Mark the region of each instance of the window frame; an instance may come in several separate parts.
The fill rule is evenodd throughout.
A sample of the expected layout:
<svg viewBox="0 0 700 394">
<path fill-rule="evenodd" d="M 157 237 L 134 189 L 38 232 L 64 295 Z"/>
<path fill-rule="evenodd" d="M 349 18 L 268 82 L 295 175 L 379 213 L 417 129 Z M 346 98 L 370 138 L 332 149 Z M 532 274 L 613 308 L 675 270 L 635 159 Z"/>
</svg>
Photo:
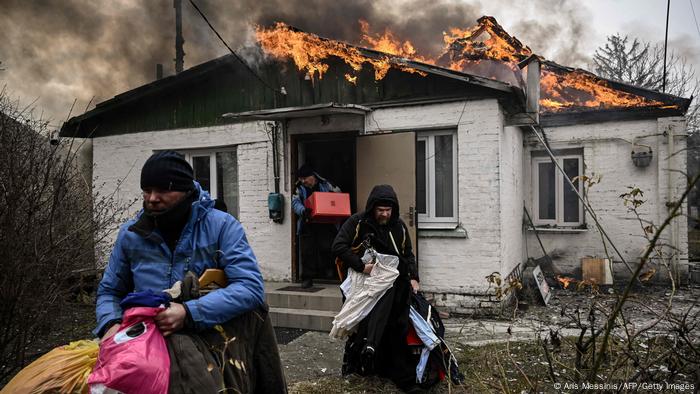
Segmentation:
<svg viewBox="0 0 700 394">
<path fill-rule="evenodd" d="M 531 168 L 532 180 L 532 200 L 533 224 L 536 226 L 577 227 L 585 224 L 584 210 L 582 202 L 577 199 L 579 213 L 577 222 L 564 222 L 564 186 L 566 182 L 564 180 L 564 175 L 555 165 L 554 169 L 555 181 L 555 219 L 540 219 L 539 194 L 539 164 L 544 163 L 552 163 L 550 156 L 534 156 L 531 158 L 532 164 Z M 578 176 L 581 177 L 584 173 L 584 165 L 583 154 L 567 154 L 556 157 L 557 163 L 561 168 L 564 168 L 564 160 L 571 159 L 578 159 Z M 583 182 L 579 180 L 578 189 L 579 194 L 583 195 Z"/>
<path fill-rule="evenodd" d="M 238 158 L 238 151 L 237 146 L 230 146 L 226 147 L 220 147 L 201 149 L 193 149 L 189 150 L 181 149 L 177 150 L 185 157 L 185 159 L 194 169 L 193 158 L 198 157 L 209 156 L 210 183 L 210 190 L 207 191 L 212 199 L 218 199 L 218 181 L 217 183 L 218 175 L 216 157 L 217 153 L 234 152 L 236 153 L 236 159 Z M 238 193 L 238 199 L 237 203 L 240 207 L 240 187 Z M 240 212 L 230 212 L 232 215 L 237 216 Z M 240 181 L 237 176 L 236 182 Z M 236 161 L 236 166 L 238 166 L 237 159 Z M 237 207 L 235 208 L 239 209 L 241 208 Z"/>
<path fill-rule="evenodd" d="M 426 213 L 417 212 L 418 218 L 418 229 L 453 229 L 457 227 L 459 223 L 458 209 L 459 205 L 458 198 L 458 173 L 459 169 L 457 161 L 458 156 L 457 135 L 456 130 L 451 130 L 441 130 L 421 132 L 416 132 L 416 142 L 421 141 L 425 141 L 425 157 L 426 191 L 425 201 L 426 205 Z M 435 136 L 452 135 L 452 165 L 453 213 L 452 217 L 436 217 L 435 214 L 436 209 L 435 204 L 436 199 L 435 194 Z M 421 165 L 417 161 L 416 166 Z M 416 200 L 418 197 L 416 190 Z"/>
</svg>

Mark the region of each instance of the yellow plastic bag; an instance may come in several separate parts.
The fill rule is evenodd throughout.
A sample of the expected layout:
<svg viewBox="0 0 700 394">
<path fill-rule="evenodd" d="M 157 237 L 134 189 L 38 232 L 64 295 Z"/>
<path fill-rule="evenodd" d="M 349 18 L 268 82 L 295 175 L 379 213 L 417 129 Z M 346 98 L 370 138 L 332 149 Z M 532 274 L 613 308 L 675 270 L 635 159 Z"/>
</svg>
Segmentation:
<svg viewBox="0 0 700 394">
<path fill-rule="evenodd" d="M 11 393 L 42 393 L 46 392 L 63 393 L 88 393 L 87 380 L 95 364 L 99 349 L 99 343 L 94 340 L 81 340 L 55 348 L 24 368 L 1 390 L 0 394 Z"/>
</svg>

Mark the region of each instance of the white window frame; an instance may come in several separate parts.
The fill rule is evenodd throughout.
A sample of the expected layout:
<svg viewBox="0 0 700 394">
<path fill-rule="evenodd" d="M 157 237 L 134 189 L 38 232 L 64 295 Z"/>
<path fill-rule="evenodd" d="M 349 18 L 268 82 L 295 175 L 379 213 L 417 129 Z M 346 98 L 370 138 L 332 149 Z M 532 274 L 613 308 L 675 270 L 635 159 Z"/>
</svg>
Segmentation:
<svg viewBox="0 0 700 394">
<path fill-rule="evenodd" d="M 456 130 L 441 130 L 439 131 L 421 132 L 417 133 L 416 141 L 425 141 L 426 145 L 425 163 L 426 185 L 426 193 L 425 200 L 427 213 L 418 213 L 418 229 L 454 229 L 458 224 L 458 166 L 457 159 L 458 155 L 457 136 Z M 453 217 L 436 217 L 435 199 L 435 136 L 451 135 L 452 137 L 453 191 Z"/>
<path fill-rule="evenodd" d="M 533 223 L 537 226 L 545 226 L 547 225 L 561 227 L 576 227 L 585 224 L 583 204 L 578 199 L 579 219 L 577 222 L 564 222 L 564 174 L 555 166 L 554 170 L 555 178 L 555 219 L 540 219 L 539 214 L 539 164 L 544 163 L 551 163 L 551 159 L 548 157 L 533 157 L 532 160 L 532 214 Z M 558 165 L 563 169 L 563 163 L 565 159 L 578 159 L 579 177 L 583 175 L 583 156 L 580 154 L 571 154 L 556 157 Z M 578 189 L 579 194 L 583 195 L 583 182 L 579 180 Z"/>
<path fill-rule="evenodd" d="M 208 156 L 210 161 L 210 190 L 207 191 L 212 199 L 218 199 L 218 187 L 217 182 L 218 176 L 216 162 L 216 154 L 225 152 L 236 151 L 236 158 L 237 156 L 237 146 L 230 146 L 228 147 L 223 147 L 206 149 L 186 150 L 179 149 L 178 151 L 185 156 L 185 159 L 194 169 L 193 158 L 196 157 Z M 239 187 L 239 199 L 238 203 L 240 206 L 240 184 Z M 236 212 L 231 212 L 231 214 L 235 215 L 239 214 Z"/>
</svg>

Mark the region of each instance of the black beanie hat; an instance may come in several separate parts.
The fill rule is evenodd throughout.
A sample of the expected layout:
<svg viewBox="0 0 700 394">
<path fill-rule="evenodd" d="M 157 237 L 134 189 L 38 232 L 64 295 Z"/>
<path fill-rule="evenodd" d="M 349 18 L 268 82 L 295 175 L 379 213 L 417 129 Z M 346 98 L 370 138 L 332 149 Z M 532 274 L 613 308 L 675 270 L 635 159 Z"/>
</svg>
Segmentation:
<svg viewBox="0 0 700 394">
<path fill-rule="evenodd" d="M 297 178 L 302 177 L 307 177 L 313 175 L 314 175 L 314 171 L 312 167 L 306 164 L 304 164 L 296 171 Z"/>
<path fill-rule="evenodd" d="M 155 187 L 163 190 L 182 191 L 188 191 L 194 188 L 193 180 L 194 180 L 193 170 L 190 165 L 180 153 L 170 150 L 155 152 L 145 163 L 142 169 L 140 184 L 142 189 L 150 187 Z"/>
</svg>

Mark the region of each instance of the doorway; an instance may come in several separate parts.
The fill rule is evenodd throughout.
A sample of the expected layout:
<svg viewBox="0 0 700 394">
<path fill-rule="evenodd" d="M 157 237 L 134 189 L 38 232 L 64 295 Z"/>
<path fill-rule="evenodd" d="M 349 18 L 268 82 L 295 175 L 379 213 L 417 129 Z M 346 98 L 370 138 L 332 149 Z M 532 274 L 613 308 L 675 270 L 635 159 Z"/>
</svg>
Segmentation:
<svg viewBox="0 0 700 394">
<path fill-rule="evenodd" d="M 339 187 L 343 193 L 350 193 L 351 212 L 357 212 L 356 199 L 356 167 L 355 163 L 356 151 L 355 140 L 356 132 L 315 134 L 291 136 L 293 172 L 303 164 L 309 165 L 322 177 L 335 186 Z M 292 212 L 292 278 L 297 282 L 301 280 L 301 268 L 300 263 L 301 255 L 299 238 L 296 233 L 296 229 L 298 218 Z M 329 262 L 324 261 L 316 271 L 313 281 L 323 283 L 339 283 L 333 258 L 328 258 Z M 292 194 L 296 189 L 296 173 L 292 177 Z"/>
</svg>

